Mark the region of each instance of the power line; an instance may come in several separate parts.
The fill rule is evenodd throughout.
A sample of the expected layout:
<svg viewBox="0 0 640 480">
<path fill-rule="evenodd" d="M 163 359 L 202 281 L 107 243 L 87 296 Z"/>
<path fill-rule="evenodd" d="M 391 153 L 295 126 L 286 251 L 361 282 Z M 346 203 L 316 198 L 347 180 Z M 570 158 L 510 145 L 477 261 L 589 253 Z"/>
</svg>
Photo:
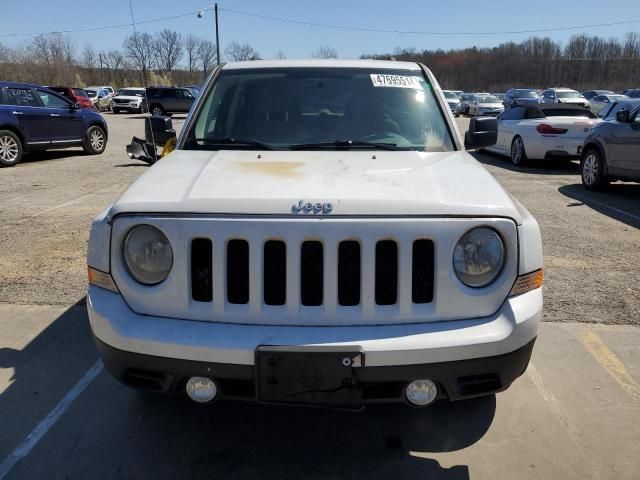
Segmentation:
<svg viewBox="0 0 640 480">
<path fill-rule="evenodd" d="M 277 17 L 251 12 L 219 7 L 219 11 L 224 11 L 234 14 L 258 18 L 263 20 L 328 29 L 405 35 L 446 36 L 469 36 L 476 35 L 487 36 L 544 33 L 606 27 L 640 23 L 640 19 L 627 20 L 594 24 L 539 29 L 504 31 L 431 31 L 386 29 L 372 27 L 319 23 L 288 18 Z M 70 33 L 79 33 L 115 29 L 134 26 L 133 22 L 84 28 L 59 30 L 44 32 L 10 33 L 0 34 L 0 38 L 34 36 L 43 34 Z M 148 24 L 194 16 L 203 11 L 213 9 L 213 5 L 196 11 L 169 16 L 137 21 L 136 25 Z"/>
<path fill-rule="evenodd" d="M 321 28 L 379 33 L 415 35 L 450 36 L 459 35 L 498 35 L 515 34 L 538 33 L 593 28 L 629 24 L 640 23 L 640 19 L 587 25 L 573 26 L 531 30 L 509 31 L 488 31 L 480 32 L 476 31 L 472 32 L 468 31 L 451 32 L 419 31 L 388 29 L 330 24 L 318 23 L 300 20 L 276 17 L 249 12 L 225 8 L 219 8 L 220 11 L 226 11 L 230 13 L 259 18 L 265 20 L 309 26 Z"/>
<path fill-rule="evenodd" d="M 128 27 L 135 27 L 135 25 L 147 24 L 170 20 L 191 16 L 194 16 L 202 10 L 169 16 L 138 21 L 135 23 L 126 23 L 94 27 L 74 29 L 60 30 L 44 32 L 12 33 L 4 34 L 0 34 L 0 37 L 10 37 L 31 36 L 35 36 L 43 34 L 59 34 L 78 33 L 114 29 Z"/>
</svg>

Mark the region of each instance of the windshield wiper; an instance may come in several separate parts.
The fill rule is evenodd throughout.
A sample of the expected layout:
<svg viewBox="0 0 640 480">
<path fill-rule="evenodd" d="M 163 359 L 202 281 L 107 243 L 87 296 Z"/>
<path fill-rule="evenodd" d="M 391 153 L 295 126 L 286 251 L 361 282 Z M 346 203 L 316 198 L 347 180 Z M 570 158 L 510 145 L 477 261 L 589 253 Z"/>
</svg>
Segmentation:
<svg viewBox="0 0 640 480">
<path fill-rule="evenodd" d="M 406 148 L 399 147 L 394 143 L 371 142 L 356 140 L 337 140 L 330 142 L 323 142 L 299 144 L 295 144 L 288 147 L 292 150 L 303 150 L 321 148 L 337 147 L 338 148 L 367 147 L 388 150 L 403 150 Z"/>
<path fill-rule="evenodd" d="M 245 146 L 255 147 L 267 150 L 273 150 L 276 148 L 274 146 L 254 139 L 247 138 L 225 137 L 221 137 L 217 138 L 196 138 L 194 142 L 202 142 L 202 145 L 211 146 L 222 145 Z"/>
</svg>

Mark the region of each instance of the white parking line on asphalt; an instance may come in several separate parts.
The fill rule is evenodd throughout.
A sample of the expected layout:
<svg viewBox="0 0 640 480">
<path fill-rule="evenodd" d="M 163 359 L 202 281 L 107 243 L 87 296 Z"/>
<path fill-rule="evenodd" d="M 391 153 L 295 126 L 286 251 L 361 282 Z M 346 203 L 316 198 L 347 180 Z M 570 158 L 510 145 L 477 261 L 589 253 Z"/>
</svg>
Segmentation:
<svg viewBox="0 0 640 480">
<path fill-rule="evenodd" d="M 18 461 L 27 456 L 42 438 L 57 422 L 73 402 L 102 371 L 103 367 L 102 361 L 98 360 L 83 376 L 80 380 L 63 398 L 54 408 L 27 436 L 0 465 L 0 480 L 4 479 Z"/>
</svg>

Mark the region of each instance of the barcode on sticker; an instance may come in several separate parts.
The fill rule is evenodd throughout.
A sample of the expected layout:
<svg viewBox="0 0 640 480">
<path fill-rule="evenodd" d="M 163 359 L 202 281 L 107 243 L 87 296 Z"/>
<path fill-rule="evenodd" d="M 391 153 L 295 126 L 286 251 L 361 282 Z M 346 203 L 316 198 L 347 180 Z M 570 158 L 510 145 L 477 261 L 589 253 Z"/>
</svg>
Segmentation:
<svg viewBox="0 0 640 480">
<path fill-rule="evenodd" d="M 388 74 L 370 74 L 371 79 L 374 87 L 391 87 L 400 88 L 419 89 L 423 89 L 422 85 L 419 77 L 415 76 L 394 75 Z"/>
</svg>

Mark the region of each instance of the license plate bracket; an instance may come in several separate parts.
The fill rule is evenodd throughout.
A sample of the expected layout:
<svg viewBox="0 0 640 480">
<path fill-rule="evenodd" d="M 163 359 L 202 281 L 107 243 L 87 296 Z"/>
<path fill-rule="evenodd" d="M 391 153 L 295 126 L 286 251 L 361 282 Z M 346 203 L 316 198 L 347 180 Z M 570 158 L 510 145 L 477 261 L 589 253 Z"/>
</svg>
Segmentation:
<svg viewBox="0 0 640 480">
<path fill-rule="evenodd" d="M 290 404 L 352 408 L 362 408 L 362 393 L 357 383 L 356 369 L 364 365 L 364 354 L 359 347 L 307 347 L 261 346 L 256 349 L 255 355 L 257 400 L 262 403 Z"/>
</svg>

